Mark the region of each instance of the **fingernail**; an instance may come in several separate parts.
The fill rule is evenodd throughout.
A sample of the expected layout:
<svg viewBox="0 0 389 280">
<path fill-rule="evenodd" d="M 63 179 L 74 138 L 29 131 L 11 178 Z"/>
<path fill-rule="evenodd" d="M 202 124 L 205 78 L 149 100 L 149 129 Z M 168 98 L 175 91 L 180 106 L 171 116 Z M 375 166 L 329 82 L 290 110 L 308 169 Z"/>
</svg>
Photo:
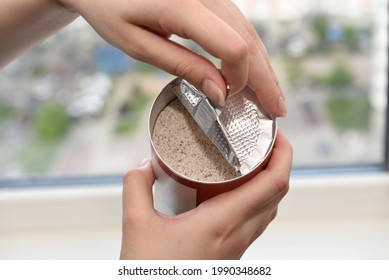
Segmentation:
<svg viewBox="0 0 389 280">
<path fill-rule="evenodd" d="M 278 109 L 281 113 L 281 117 L 286 118 L 287 116 L 287 110 L 286 105 L 284 99 L 280 96 L 279 95 L 278 102 Z"/>
<path fill-rule="evenodd" d="M 144 158 L 141 162 L 139 166 L 140 167 L 142 167 L 148 164 L 149 160 L 148 158 Z"/>
<path fill-rule="evenodd" d="M 203 93 L 209 97 L 211 99 L 221 106 L 225 106 L 225 98 L 223 92 L 216 84 L 216 83 L 211 80 L 207 79 L 203 81 L 202 88 Z"/>
</svg>

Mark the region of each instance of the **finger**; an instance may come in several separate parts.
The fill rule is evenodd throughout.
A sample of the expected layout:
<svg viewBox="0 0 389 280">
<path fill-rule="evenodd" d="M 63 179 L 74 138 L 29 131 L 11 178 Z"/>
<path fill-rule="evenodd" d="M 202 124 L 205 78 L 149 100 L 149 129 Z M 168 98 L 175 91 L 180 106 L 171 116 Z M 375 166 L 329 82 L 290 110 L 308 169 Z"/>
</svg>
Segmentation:
<svg viewBox="0 0 389 280">
<path fill-rule="evenodd" d="M 279 116 L 286 117 L 287 111 L 285 103 L 285 95 L 281 88 L 280 88 L 278 79 L 271 65 L 267 51 L 264 45 L 254 27 L 245 17 L 235 4 L 231 1 L 224 1 L 220 4 L 219 1 L 203 1 L 205 5 L 237 31 L 243 38 L 247 42 L 249 55 L 248 60 L 249 64 L 248 81 L 247 83 L 252 87 L 265 110 L 275 117 Z"/>
<path fill-rule="evenodd" d="M 190 38 L 197 42 L 201 46 L 209 53 L 214 56 L 221 59 L 221 72 L 226 83 L 229 87 L 229 91 L 232 93 L 242 90 L 247 83 L 248 77 L 248 48 L 247 43 L 235 27 L 232 26 L 214 11 L 218 11 L 222 14 L 228 14 L 228 8 L 223 1 L 208 1 L 202 1 L 194 2 L 195 6 L 192 10 L 196 10 L 196 16 L 189 18 L 192 20 L 184 20 L 189 15 L 182 13 L 179 14 L 183 17 L 177 22 L 172 22 L 172 26 L 180 26 L 176 23 L 183 23 L 182 30 L 177 32 L 178 35 L 186 34 Z"/>
<path fill-rule="evenodd" d="M 238 257 L 238 259 L 241 259 L 244 254 L 249 247 L 258 239 L 258 237 L 262 235 L 272 221 L 273 221 L 277 214 L 277 208 L 274 210 L 273 210 L 261 224 L 259 224 L 251 238 L 248 244 Z M 243 237 L 245 233 L 243 233 Z M 246 233 L 249 234 L 250 236 L 250 233 Z"/>
<path fill-rule="evenodd" d="M 275 76 L 275 73 L 272 67 L 265 67 L 267 63 L 264 58 L 261 54 L 257 48 L 252 55 L 256 58 L 252 60 L 251 59 L 249 64 L 250 70 L 249 74 L 248 83 L 254 91 L 263 108 L 273 117 L 287 117 L 287 109 L 285 101 L 285 95 L 280 86 L 278 80 Z"/>
<path fill-rule="evenodd" d="M 132 22 L 141 26 L 145 25 L 152 30 L 158 30 L 159 33 L 172 33 L 184 38 L 188 38 L 193 40 L 198 43 L 201 47 L 214 57 L 221 59 L 222 67 L 222 72 L 225 82 L 220 75 L 217 81 L 215 81 L 215 72 L 209 73 L 205 72 L 200 83 L 199 80 L 187 79 L 208 95 L 209 86 L 204 86 L 203 82 L 207 80 L 213 81 L 222 93 L 226 95 L 226 83 L 230 85 L 230 91 L 239 91 L 247 84 L 248 76 L 248 57 L 247 44 L 239 34 L 224 21 L 207 8 L 199 1 L 180 1 L 181 8 L 169 10 L 168 14 L 162 10 L 158 17 L 152 14 L 145 19 L 144 17 L 136 19 Z M 147 52 L 147 56 L 152 57 L 152 61 L 166 59 L 158 53 L 147 51 L 151 45 L 147 44 L 141 50 Z M 152 19 L 159 18 L 159 26 L 156 26 Z M 184 71 L 185 76 L 190 77 L 190 71 Z M 177 71 L 173 71 L 175 75 L 184 76 L 183 73 L 177 73 Z M 176 64 L 175 60 L 165 61 L 169 64 L 173 63 Z M 188 66 L 188 70 L 193 68 Z"/>
<path fill-rule="evenodd" d="M 271 221 L 275 218 L 279 204 L 285 195 L 282 194 L 277 195 L 272 201 L 266 204 L 263 208 L 259 210 L 250 217 L 246 217 L 243 224 L 240 226 L 242 236 L 250 236 L 251 238 L 249 244 L 250 244 L 263 233 Z"/>
<path fill-rule="evenodd" d="M 155 180 L 155 177 L 149 160 L 146 160 L 141 166 L 141 167 L 131 170 L 125 174 L 123 181 L 123 204 L 124 214 L 128 213 L 137 212 L 141 211 L 143 215 L 149 212 L 154 212 L 153 200 L 152 191 L 152 187 Z"/>
<path fill-rule="evenodd" d="M 244 64 L 242 69 L 236 68 L 236 65 L 232 64 L 227 60 L 222 58 L 221 72 L 225 80 L 229 87 L 229 94 L 234 94 L 242 90 L 248 81 L 249 69 L 249 48 L 248 41 L 246 37 L 246 31 L 242 25 L 241 21 L 237 18 L 237 14 L 244 19 L 244 17 L 236 6 L 228 1 L 207 1 L 202 0 L 203 5 L 213 14 L 219 18 L 238 34 L 239 34 L 240 40 L 243 40 L 243 44 L 238 42 L 235 44 L 226 38 L 224 40 L 222 43 L 224 45 L 230 46 L 238 50 L 239 46 L 244 47 L 241 51 L 245 56 L 246 63 Z M 242 74 L 242 70 L 245 71 L 243 76 Z"/>
<path fill-rule="evenodd" d="M 196 87 L 204 92 L 211 99 L 221 105 L 225 105 L 226 91 L 226 86 L 223 77 L 213 63 L 204 57 L 166 38 L 162 37 L 136 26 L 131 26 L 131 28 L 124 33 L 118 47 L 120 48 L 130 56 L 136 59 L 149 63 L 174 75 L 184 78 Z M 143 38 L 140 40 L 133 40 L 132 37 Z M 132 44 L 125 43 L 132 40 Z"/>
<path fill-rule="evenodd" d="M 276 140 L 273 149 L 271 157 L 265 171 L 277 173 L 281 176 L 283 175 L 287 175 L 286 181 L 289 181 L 291 166 L 292 168 L 293 154 L 293 149 L 287 138 L 285 136 L 281 129 L 279 128 L 276 136 Z"/>
<path fill-rule="evenodd" d="M 289 180 L 292 162 L 292 149 L 288 141 L 284 136 L 281 131 L 278 131 L 277 137 L 269 162 L 265 170 L 261 171 L 258 175 L 243 185 L 229 192 L 224 202 L 227 206 L 225 208 L 233 212 L 235 212 L 230 214 L 240 217 L 243 220 L 253 216 L 274 200 L 277 203 L 287 193 L 289 186 Z"/>
<path fill-rule="evenodd" d="M 270 213 L 266 219 L 262 220 L 262 223 L 258 224 L 257 227 L 257 228 L 252 237 L 250 241 L 250 245 L 249 246 L 257 239 L 261 236 L 275 218 L 277 215 L 278 209 L 277 207 L 272 211 Z"/>
<path fill-rule="evenodd" d="M 279 128 L 276 138 L 274 146 L 268 163 L 265 170 L 261 171 L 259 174 L 246 184 L 245 188 L 247 189 L 247 196 L 251 191 L 253 196 L 259 199 L 253 204 L 257 204 L 261 202 L 270 201 L 279 194 L 286 194 L 289 187 L 290 172 L 291 172 L 293 156 L 293 151 L 292 147 Z M 242 188 L 242 194 L 244 194 L 244 188 Z"/>
<path fill-rule="evenodd" d="M 255 34 L 253 36 L 254 41 L 255 39 L 256 44 L 255 44 L 260 52 L 266 63 L 268 67 L 270 73 L 274 82 L 278 87 L 279 83 L 279 80 L 276 74 L 270 61 L 270 58 L 267 50 L 264 44 L 255 30 Z M 253 25 L 252 28 L 254 28 Z M 283 92 L 280 93 L 283 94 Z"/>
<path fill-rule="evenodd" d="M 242 29 L 240 33 L 245 35 L 245 39 L 249 42 L 249 71 L 248 83 L 256 92 L 257 96 L 265 110 L 275 117 L 281 116 L 282 117 L 286 117 L 287 113 L 287 109 L 285 103 L 285 95 L 281 87 L 280 87 L 278 78 L 271 64 L 269 56 L 267 51 L 255 28 L 252 23 L 250 23 L 232 1 L 228 1 L 224 2 L 233 10 L 233 15 L 235 15 L 236 20 L 240 21 Z M 265 72 L 262 74 L 257 72 L 260 70 Z"/>
<path fill-rule="evenodd" d="M 219 42 L 222 33 L 228 37 L 225 32 L 220 33 L 216 39 L 208 32 L 215 29 L 208 26 L 215 26 L 214 21 L 208 19 L 209 25 L 204 24 L 204 6 L 198 5 L 192 9 L 189 5 L 198 1 L 170 1 L 150 1 L 134 2 L 131 10 L 125 11 L 126 17 L 112 17 L 104 12 L 108 9 L 100 2 L 91 8 L 93 12 L 81 3 L 80 12 L 84 17 L 104 39 L 133 58 L 149 63 L 174 75 L 179 76 L 187 80 L 216 102 L 223 106 L 226 95 L 226 84 L 220 72 L 211 61 L 179 44 L 168 39 L 171 34 L 175 34 L 183 38 L 190 38 L 196 41 L 200 38 L 205 41 L 209 40 L 209 45 L 200 44 L 204 47 L 213 55 L 220 55 L 214 50 L 221 51 L 223 57 L 225 51 L 219 49 L 215 41 Z M 232 37 L 238 37 L 234 30 L 228 30 Z M 218 22 L 216 26 L 225 25 L 221 28 L 227 29 L 226 24 Z M 195 33 L 192 29 L 198 30 Z M 190 28 L 190 25 L 196 26 Z"/>
</svg>

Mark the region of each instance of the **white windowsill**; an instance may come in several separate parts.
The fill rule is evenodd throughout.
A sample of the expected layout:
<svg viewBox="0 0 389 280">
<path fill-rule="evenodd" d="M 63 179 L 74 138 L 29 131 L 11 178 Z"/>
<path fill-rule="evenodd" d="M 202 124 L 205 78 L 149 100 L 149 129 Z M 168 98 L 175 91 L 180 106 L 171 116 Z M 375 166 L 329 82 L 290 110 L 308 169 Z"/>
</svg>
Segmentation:
<svg viewBox="0 0 389 280">
<path fill-rule="evenodd" d="M 381 173 L 370 174 L 299 177 L 292 177 L 290 190 L 280 207 L 278 216 L 263 235 L 250 247 L 243 258 L 260 259 L 275 259 L 284 258 L 291 259 L 312 258 L 316 259 L 347 258 L 389 258 L 389 175 Z M 121 185 L 115 186 L 47 188 L 0 190 L 0 259 L 117 259 L 120 250 L 121 228 Z"/>
</svg>

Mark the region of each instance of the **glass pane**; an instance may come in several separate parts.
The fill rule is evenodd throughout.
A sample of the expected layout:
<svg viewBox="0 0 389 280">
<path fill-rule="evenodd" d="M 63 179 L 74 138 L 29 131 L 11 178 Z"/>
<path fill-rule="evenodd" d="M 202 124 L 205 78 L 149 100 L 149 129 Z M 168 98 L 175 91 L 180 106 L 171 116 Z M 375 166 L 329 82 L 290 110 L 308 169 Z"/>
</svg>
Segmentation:
<svg viewBox="0 0 389 280">
<path fill-rule="evenodd" d="M 35 177 L 92 176 L 120 174 L 137 165 L 142 159 L 150 154 L 147 131 L 148 110 L 153 99 L 173 77 L 149 65 L 133 60 L 103 41 L 81 18 L 48 39 L 1 70 L 0 77 L 0 179 Z M 383 164 L 385 159 L 387 32 L 387 1 L 355 0 L 351 1 L 317 0 L 286 1 L 282 0 L 235 0 L 238 5 L 253 23 L 269 51 L 270 57 L 287 97 L 289 116 L 287 120 L 279 120 L 280 125 L 294 146 L 294 167 L 317 167 Z M 193 47 L 193 43 L 188 41 L 187 45 Z"/>
<path fill-rule="evenodd" d="M 249 1 L 236 1 L 253 22 L 268 49 L 272 63 L 280 80 L 281 85 L 286 94 L 289 112 L 287 120 L 279 120 L 280 125 L 291 141 L 294 147 L 294 167 L 324 167 L 374 165 L 384 164 L 385 159 L 387 60 L 387 1 L 358 0 L 348 1 L 324 0 L 303 0 L 295 1 L 279 0 Z"/>
<path fill-rule="evenodd" d="M 0 74 L 0 139 L 1 143 L 0 174 L 2 178 L 22 178 L 26 176 L 78 176 L 122 174 L 139 163 L 142 159 L 150 154 L 147 137 L 147 120 L 150 104 L 156 95 L 172 77 L 154 68 L 131 59 L 102 40 L 82 18 L 78 20 L 4 68 Z"/>
</svg>

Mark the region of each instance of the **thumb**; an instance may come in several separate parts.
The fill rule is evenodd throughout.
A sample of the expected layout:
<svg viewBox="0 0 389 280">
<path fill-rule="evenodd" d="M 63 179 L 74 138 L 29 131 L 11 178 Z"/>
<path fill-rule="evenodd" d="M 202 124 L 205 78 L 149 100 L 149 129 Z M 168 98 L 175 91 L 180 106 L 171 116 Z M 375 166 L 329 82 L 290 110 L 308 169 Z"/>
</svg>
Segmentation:
<svg viewBox="0 0 389 280">
<path fill-rule="evenodd" d="M 123 208 L 125 212 L 131 209 L 141 210 L 144 214 L 147 211 L 154 211 L 152 189 L 155 180 L 155 176 L 152 168 L 150 160 L 145 159 L 138 168 L 128 171 L 125 175 L 123 181 Z"/>
</svg>

